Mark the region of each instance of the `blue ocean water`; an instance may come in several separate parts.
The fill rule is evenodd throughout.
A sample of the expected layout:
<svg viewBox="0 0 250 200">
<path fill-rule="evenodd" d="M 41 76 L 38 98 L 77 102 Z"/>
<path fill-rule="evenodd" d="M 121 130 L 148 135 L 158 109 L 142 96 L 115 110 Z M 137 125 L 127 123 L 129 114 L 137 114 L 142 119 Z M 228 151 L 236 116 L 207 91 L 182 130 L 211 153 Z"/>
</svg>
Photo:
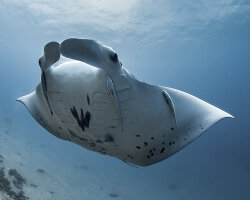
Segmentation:
<svg viewBox="0 0 250 200">
<path fill-rule="evenodd" d="M 126 1 L 104 0 L 94 2 L 88 0 L 71 2 L 63 0 L 41 1 L 35 0 L 31 2 L 27 0 L 13 1 L 2 0 L 0 7 L 0 119 L 0 154 L 3 158 L 0 167 L 4 167 L 5 175 L 10 169 L 15 169 L 27 180 L 23 185 L 24 194 L 31 199 L 89 200 L 104 199 L 145 200 L 160 199 L 208 199 L 239 199 L 246 200 L 250 199 L 250 145 L 250 123 L 249 118 L 250 108 L 249 104 L 250 92 L 250 2 L 242 0 L 192 1 L 174 1 L 130 0 Z M 116 50 L 122 63 L 139 79 L 154 84 L 172 87 L 188 92 L 232 114 L 236 118 L 222 120 L 207 131 L 198 139 L 184 149 L 168 159 L 148 167 L 132 167 L 115 158 L 98 154 L 87 150 L 72 143 L 60 140 L 43 129 L 30 115 L 23 105 L 14 100 L 33 91 L 40 80 L 40 71 L 38 60 L 46 43 L 52 41 L 60 42 L 68 37 L 90 38 L 98 40 Z M 0 191 L 0 199 L 8 199 L 4 192 L 2 197 Z"/>
</svg>

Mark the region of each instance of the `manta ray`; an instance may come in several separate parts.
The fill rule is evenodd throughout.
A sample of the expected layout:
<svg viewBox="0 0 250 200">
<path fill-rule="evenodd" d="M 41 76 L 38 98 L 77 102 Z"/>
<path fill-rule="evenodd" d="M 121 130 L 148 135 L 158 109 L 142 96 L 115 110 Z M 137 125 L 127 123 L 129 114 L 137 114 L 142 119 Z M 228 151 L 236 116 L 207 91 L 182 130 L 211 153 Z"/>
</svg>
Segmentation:
<svg viewBox="0 0 250 200">
<path fill-rule="evenodd" d="M 121 63 L 116 52 L 111 48 L 95 40 L 71 38 L 65 40 L 61 43 L 51 42 L 44 46 L 44 55 L 38 60 L 41 71 L 41 81 L 33 92 L 17 99 L 24 104 L 37 122 L 49 132 L 61 139 L 70 141 L 88 149 L 106 155 L 114 156 L 127 163 L 140 166 L 147 166 L 162 161 L 185 147 L 197 138 L 210 127 L 223 118 L 233 118 L 233 116 L 214 106 L 200 99 L 182 91 L 168 87 L 152 85 L 136 79 Z"/>
</svg>

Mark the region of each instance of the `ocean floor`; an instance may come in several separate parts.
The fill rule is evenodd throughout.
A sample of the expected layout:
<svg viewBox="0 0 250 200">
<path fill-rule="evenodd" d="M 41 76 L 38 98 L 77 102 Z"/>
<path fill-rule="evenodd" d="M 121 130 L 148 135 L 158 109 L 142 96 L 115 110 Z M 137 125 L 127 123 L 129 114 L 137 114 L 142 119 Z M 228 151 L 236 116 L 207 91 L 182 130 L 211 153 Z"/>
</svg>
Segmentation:
<svg viewBox="0 0 250 200">
<path fill-rule="evenodd" d="M 122 191 L 115 190 L 108 179 L 108 174 L 102 174 L 102 170 L 98 170 L 98 166 L 95 165 L 89 156 L 93 153 L 76 146 L 72 150 L 72 145 L 68 142 L 62 141 L 52 136 L 32 133 L 32 130 L 27 128 L 30 131 L 23 132 L 24 128 L 16 129 L 13 128 L 15 123 L 8 118 L 2 117 L 0 121 L 1 128 L 0 131 L 0 200 L 25 200 L 29 199 L 40 200 L 53 200 L 57 199 L 64 200 L 72 200 L 85 199 L 89 200 L 100 199 L 126 199 L 126 190 Z M 47 141 L 48 136 L 51 140 Z M 79 149 L 79 153 L 75 150 Z"/>
</svg>

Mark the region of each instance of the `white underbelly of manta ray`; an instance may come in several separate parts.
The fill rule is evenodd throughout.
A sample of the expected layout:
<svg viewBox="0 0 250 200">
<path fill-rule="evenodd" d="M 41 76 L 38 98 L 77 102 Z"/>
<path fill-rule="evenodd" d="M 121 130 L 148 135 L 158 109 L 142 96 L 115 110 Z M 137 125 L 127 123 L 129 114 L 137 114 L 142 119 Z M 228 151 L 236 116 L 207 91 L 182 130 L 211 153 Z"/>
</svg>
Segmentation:
<svg viewBox="0 0 250 200">
<path fill-rule="evenodd" d="M 231 115 L 191 95 L 175 89 L 151 85 L 140 81 L 130 74 L 128 70 L 122 66 L 114 50 L 94 40 L 70 38 L 60 44 L 56 42 L 50 42 L 44 48 L 44 55 L 38 60 L 42 72 L 41 81 L 34 92 L 18 99 L 25 105 L 36 121 L 51 133 L 61 139 L 72 141 L 90 150 L 116 157 L 126 162 L 142 166 L 151 165 L 167 158 L 189 144 L 215 123 L 223 118 L 232 117 Z"/>
</svg>

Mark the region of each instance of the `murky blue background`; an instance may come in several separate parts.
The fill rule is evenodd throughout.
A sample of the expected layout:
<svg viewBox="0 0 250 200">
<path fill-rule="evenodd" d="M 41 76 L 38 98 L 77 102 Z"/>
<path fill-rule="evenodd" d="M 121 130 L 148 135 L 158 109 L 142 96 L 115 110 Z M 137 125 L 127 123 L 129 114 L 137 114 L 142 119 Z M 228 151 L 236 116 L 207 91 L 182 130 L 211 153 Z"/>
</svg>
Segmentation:
<svg viewBox="0 0 250 200">
<path fill-rule="evenodd" d="M 18 169 L 30 184 L 35 183 L 38 188 L 29 188 L 28 184 L 24 190 L 31 199 L 83 199 L 92 200 L 96 199 L 157 200 L 166 199 L 219 200 L 223 199 L 232 200 L 237 199 L 246 200 L 250 199 L 250 34 L 250 2 L 245 0 L 177 1 L 129 0 L 125 1 L 109 0 L 92 1 L 88 0 L 69 1 L 63 0 L 40 1 L 16 0 L 11 1 L 0 0 L 0 154 L 4 156 L 6 167 Z M 137 78 L 150 83 L 172 87 L 188 92 L 234 115 L 235 120 L 227 119 L 219 122 L 193 143 L 172 157 L 153 166 L 134 168 L 112 157 L 100 155 L 68 142 L 57 139 L 37 124 L 22 104 L 15 102 L 17 98 L 33 91 L 40 80 L 40 69 L 38 65 L 38 59 L 43 52 L 43 46 L 52 40 L 60 42 L 68 37 L 90 38 L 98 40 L 111 47 L 117 52 L 121 61 Z M 45 174 L 37 174 L 36 169 L 43 169 Z"/>
</svg>

